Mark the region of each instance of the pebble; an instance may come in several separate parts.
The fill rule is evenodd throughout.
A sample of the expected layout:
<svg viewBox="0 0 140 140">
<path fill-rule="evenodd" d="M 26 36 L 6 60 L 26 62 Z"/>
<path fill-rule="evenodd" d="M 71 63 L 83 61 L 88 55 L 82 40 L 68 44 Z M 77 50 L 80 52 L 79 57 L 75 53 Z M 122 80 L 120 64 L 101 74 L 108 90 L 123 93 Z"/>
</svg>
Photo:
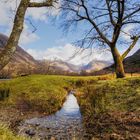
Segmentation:
<svg viewBox="0 0 140 140">
<path fill-rule="evenodd" d="M 32 130 L 26 130 L 25 133 L 30 136 L 34 136 L 36 133 Z"/>
<path fill-rule="evenodd" d="M 51 139 L 49 140 L 56 140 L 55 137 L 51 137 Z"/>
</svg>

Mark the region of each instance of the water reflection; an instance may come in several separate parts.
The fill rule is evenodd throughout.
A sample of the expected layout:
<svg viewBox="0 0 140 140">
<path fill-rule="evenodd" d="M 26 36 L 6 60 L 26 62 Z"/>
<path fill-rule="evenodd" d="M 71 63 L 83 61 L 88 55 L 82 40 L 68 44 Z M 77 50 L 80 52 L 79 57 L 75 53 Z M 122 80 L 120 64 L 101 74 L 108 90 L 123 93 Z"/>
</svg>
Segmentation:
<svg viewBox="0 0 140 140">
<path fill-rule="evenodd" d="M 77 117 L 81 118 L 81 115 L 79 105 L 78 105 L 76 97 L 71 93 L 67 96 L 67 98 L 61 110 L 55 113 L 57 114 L 54 115 L 61 117 L 63 117 L 64 116 L 69 118 L 70 117 L 75 117 L 73 118 Z"/>
<path fill-rule="evenodd" d="M 74 137 L 78 137 L 78 139 L 82 139 L 83 130 L 82 129 L 82 125 L 81 120 L 82 122 L 81 115 L 79 105 L 78 105 L 76 97 L 71 93 L 69 93 L 64 104 L 63 103 L 63 107 L 53 115 L 52 115 L 45 117 L 39 118 L 35 118 L 28 120 L 25 121 L 25 124 L 20 127 L 20 133 L 25 134 L 37 136 L 42 139 L 49 139 L 52 137 L 56 138 L 57 139 L 61 139 L 70 140 L 74 138 Z"/>
</svg>

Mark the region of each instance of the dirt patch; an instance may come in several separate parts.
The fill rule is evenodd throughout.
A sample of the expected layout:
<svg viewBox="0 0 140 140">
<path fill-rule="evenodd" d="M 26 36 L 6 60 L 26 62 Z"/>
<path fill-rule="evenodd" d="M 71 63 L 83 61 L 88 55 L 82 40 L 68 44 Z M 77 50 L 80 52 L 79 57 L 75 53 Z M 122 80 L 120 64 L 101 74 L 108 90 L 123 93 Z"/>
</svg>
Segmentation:
<svg viewBox="0 0 140 140">
<path fill-rule="evenodd" d="M 6 107 L 5 109 L 0 108 L 0 122 L 2 122 L 8 124 L 11 130 L 16 133 L 17 131 L 17 129 L 20 124 L 23 120 L 28 119 L 35 117 L 41 117 L 49 114 L 44 113 L 34 112 L 30 112 L 28 111 L 22 112 L 19 110 L 15 108 L 11 108 L 10 106 L 10 108 Z"/>
<path fill-rule="evenodd" d="M 92 136 L 97 138 L 100 140 L 140 140 L 140 133 L 139 135 L 140 129 L 140 112 L 111 112 L 113 113 L 100 114 L 92 116 L 88 116 L 87 118 L 84 118 L 84 125 L 86 129 L 87 133 L 92 134 Z"/>
</svg>

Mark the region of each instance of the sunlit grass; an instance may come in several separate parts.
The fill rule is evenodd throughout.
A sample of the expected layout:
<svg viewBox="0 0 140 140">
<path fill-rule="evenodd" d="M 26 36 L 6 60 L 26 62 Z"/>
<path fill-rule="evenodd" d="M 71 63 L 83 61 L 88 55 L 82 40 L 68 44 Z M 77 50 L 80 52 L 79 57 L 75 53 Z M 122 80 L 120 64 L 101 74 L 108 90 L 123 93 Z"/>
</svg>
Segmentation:
<svg viewBox="0 0 140 140">
<path fill-rule="evenodd" d="M 131 78 L 127 75 L 129 77 L 122 79 L 115 79 L 115 77 L 111 75 L 97 76 L 80 77 L 76 76 L 75 77 L 67 76 L 59 76 L 37 75 L 30 76 L 16 78 L 8 81 L 0 81 L 0 91 L 4 90 L 9 92 L 0 102 L 1 107 L 0 108 L 1 113 L 5 118 L 4 113 L 2 113 L 3 109 L 7 110 L 7 114 L 9 114 L 9 117 L 17 118 L 17 114 L 12 111 L 13 109 L 17 110 L 21 112 L 29 112 L 31 113 L 35 111 L 48 115 L 58 110 L 62 105 L 68 92 L 73 89 L 77 90 L 77 95 L 80 105 L 83 116 L 91 116 L 95 114 L 100 113 L 116 111 L 139 111 L 140 109 L 140 79 L 139 75 L 135 75 L 135 76 Z M 0 139 L 5 140 L 20 139 L 24 139 L 24 138 L 16 136 L 9 130 L 7 126 L 0 124 Z M 91 121 L 93 120 L 88 120 Z"/>
<path fill-rule="evenodd" d="M 79 103 L 80 103 L 81 111 L 82 112 L 84 125 L 88 133 L 90 133 L 94 136 L 100 137 L 99 136 L 101 129 L 102 131 L 102 135 L 108 135 L 111 133 L 119 133 L 119 135 L 121 130 L 121 135 L 125 138 L 127 138 L 127 134 L 131 135 L 133 128 L 135 127 L 137 128 L 136 124 L 139 122 L 138 117 L 137 117 L 140 112 L 140 77 L 135 77 L 131 78 L 129 77 L 122 79 L 117 79 L 107 80 L 97 81 L 96 83 L 83 87 L 81 92 L 82 93 L 77 95 Z M 130 127 L 130 131 L 126 129 L 129 127 L 129 123 L 131 123 L 133 127 Z M 137 136 L 138 134 L 137 130 L 136 129 L 135 132 Z M 133 120 L 134 115 L 135 117 L 135 121 Z M 128 119 L 126 121 L 126 118 L 130 118 Z M 120 129 L 123 128 L 122 130 Z"/>
<path fill-rule="evenodd" d="M 140 78 L 138 77 L 132 77 L 134 78 L 115 79 L 113 80 L 99 81 L 93 84 L 89 84 L 88 86 L 83 87 L 83 93 L 80 99 L 80 102 L 81 106 L 84 106 L 85 112 L 89 112 L 93 113 L 103 111 L 135 111 L 140 110 Z"/>
<path fill-rule="evenodd" d="M 0 140 L 29 140 L 29 138 L 27 138 L 20 136 L 15 135 L 8 127 L 6 124 L 0 123 Z"/>
<path fill-rule="evenodd" d="M 29 76 L 27 77 L 17 78 L 6 82 L 2 82 L 0 85 L 0 89 L 9 89 L 10 91 L 10 93 L 9 98 L 8 98 L 4 101 L 1 102 L 1 104 L 3 104 L 7 106 L 20 107 L 20 104 L 22 101 L 27 103 L 30 110 L 46 111 L 50 113 L 58 109 L 62 104 L 64 97 L 66 96 L 67 92 L 63 87 L 68 86 L 67 83 L 64 82 L 63 78 L 56 77 L 42 76 Z"/>
</svg>

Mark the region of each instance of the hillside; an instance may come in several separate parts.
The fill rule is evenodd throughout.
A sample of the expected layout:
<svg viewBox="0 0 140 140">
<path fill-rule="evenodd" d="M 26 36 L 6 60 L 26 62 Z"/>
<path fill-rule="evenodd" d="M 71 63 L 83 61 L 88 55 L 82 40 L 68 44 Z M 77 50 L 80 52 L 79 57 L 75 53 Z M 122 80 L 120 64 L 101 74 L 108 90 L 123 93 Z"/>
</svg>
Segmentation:
<svg viewBox="0 0 140 140">
<path fill-rule="evenodd" d="M 95 60 L 93 60 L 86 65 L 81 68 L 81 69 L 86 71 L 87 72 L 97 71 L 102 69 L 110 65 L 111 65 L 111 63 L 107 61 Z"/>
<path fill-rule="evenodd" d="M 23 49 L 19 46 L 18 46 L 16 51 L 8 65 L 7 65 L 1 73 L 1 76 L 5 76 L 4 77 L 8 75 L 24 75 L 29 73 L 29 71 L 33 73 L 41 73 L 45 74 L 48 73 L 48 67 L 50 67 L 50 71 L 54 73 L 58 73 L 62 74 L 64 71 L 67 72 L 72 72 L 77 73 L 79 72 L 81 67 L 59 60 L 56 60 L 52 62 L 48 60 L 40 60 L 42 61 L 36 60 L 29 54 Z M 2 34 L 0 34 L 0 50 L 1 52 L 4 46 L 5 46 L 8 39 L 8 37 Z"/>
<path fill-rule="evenodd" d="M 53 68 L 59 71 L 65 71 L 78 73 L 80 71 L 81 67 L 76 65 L 74 65 L 70 63 L 60 60 L 57 60 L 53 61 L 51 65 L 52 67 Z"/>
<path fill-rule="evenodd" d="M 125 72 L 128 73 L 140 73 L 140 49 L 137 51 L 132 55 L 126 58 L 125 59 L 123 63 L 124 63 Z M 94 73 L 95 75 L 106 74 L 114 72 L 114 65 L 112 65 L 110 66 L 105 68 Z"/>
<path fill-rule="evenodd" d="M 124 61 L 125 69 L 126 72 L 140 72 L 140 48 L 138 51 L 131 56 L 126 58 Z"/>
<path fill-rule="evenodd" d="M 38 62 L 30 55 L 20 47 L 18 46 L 16 51 L 8 65 L 4 68 L 5 72 L 6 70 L 8 74 L 9 72 L 15 75 L 19 72 L 26 69 L 33 69 L 37 66 Z M 4 46 L 5 46 L 8 39 L 8 37 L 2 34 L 0 34 L 0 50 L 1 52 Z"/>
<path fill-rule="evenodd" d="M 72 73 L 80 73 L 82 71 L 90 72 L 100 70 L 110 65 L 110 62 L 106 61 L 93 60 L 89 62 L 89 63 L 82 66 L 80 65 L 75 65 L 68 62 L 67 62 L 60 60 L 57 60 L 50 62 L 51 69 L 59 71 L 71 72 Z"/>
</svg>

